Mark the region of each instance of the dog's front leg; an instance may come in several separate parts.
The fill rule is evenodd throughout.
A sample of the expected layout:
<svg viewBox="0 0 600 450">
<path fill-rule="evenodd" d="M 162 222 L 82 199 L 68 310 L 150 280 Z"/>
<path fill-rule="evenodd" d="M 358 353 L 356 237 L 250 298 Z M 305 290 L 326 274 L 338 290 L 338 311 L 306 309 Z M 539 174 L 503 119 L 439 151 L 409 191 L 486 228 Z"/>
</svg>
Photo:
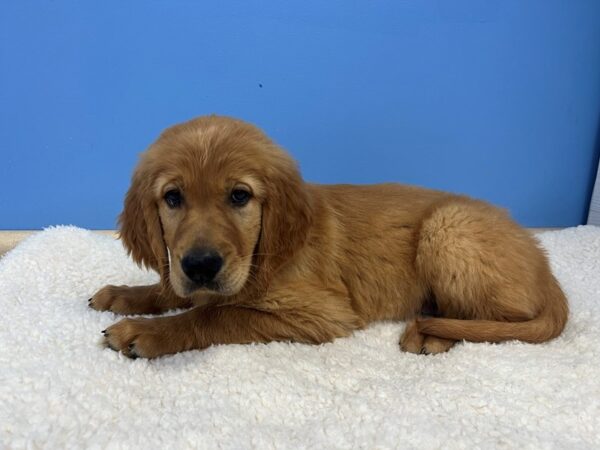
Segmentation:
<svg viewBox="0 0 600 450">
<path fill-rule="evenodd" d="M 130 286 L 122 285 L 120 286 L 108 285 L 99 290 L 96 294 L 87 301 L 90 307 L 99 311 L 110 311 L 119 314 L 127 315 L 142 314 L 159 314 L 171 309 L 192 307 L 190 300 L 177 297 L 175 294 L 165 289 L 159 284 L 144 286 Z"/>
<path fill-rule="evenodd" d="M 106 344 L 111 348 L 133 358 L 139 357 L 152 358 L 193 349 L 203 349 L 214 344 L 244 344 L 256 342 L 291 341 L 317 344 L 350 334 L 358 326 L 359 322 L 334 322 L 323 316 L 312 315 L 303 310 L 268 312 L 237 306 L 201 306 L 178 315 L 148 319 L 144 318 L 125 319 L 113 325 L 104 331 Z"/>
</svg>

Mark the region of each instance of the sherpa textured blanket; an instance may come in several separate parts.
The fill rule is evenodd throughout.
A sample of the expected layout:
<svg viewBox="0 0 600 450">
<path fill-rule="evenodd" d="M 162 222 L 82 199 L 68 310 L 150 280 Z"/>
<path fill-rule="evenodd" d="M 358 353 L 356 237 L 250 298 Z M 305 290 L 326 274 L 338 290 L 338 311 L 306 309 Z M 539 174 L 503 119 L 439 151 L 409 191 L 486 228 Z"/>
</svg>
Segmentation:
<svg viewBox="0 0 600 450">
<path fill-rule="evenodd" d="M 406 448 L 600 448 L 600 227 L 587 226 L 540 234 L 540 240 L 549 253 L 553 269 L 569 297 L 572 315 L 562 336 L 541 346 L 512 342 L 494 345 L 462 343 L 444 355 L 428 356 L 401 353 L 398 346 L 403 323 L 378 323 L 347 338 L 319 346 L 286 343 L 217 346 L 153 360 L 131 360 L 99 345 L 100 331 L 120 318 L 88 309 L 87 298 L 105 284 L 137 284 L 157 282 L 157 275 L 137 268 L 126 256 L 120 242 L 73 227 L 51 228 L 32 236 L 0 260 L 0 448 L 133 448 L 148 449 L 217 448 L 240 449 L 364 448 L 369 449 Z"/>
</svg>

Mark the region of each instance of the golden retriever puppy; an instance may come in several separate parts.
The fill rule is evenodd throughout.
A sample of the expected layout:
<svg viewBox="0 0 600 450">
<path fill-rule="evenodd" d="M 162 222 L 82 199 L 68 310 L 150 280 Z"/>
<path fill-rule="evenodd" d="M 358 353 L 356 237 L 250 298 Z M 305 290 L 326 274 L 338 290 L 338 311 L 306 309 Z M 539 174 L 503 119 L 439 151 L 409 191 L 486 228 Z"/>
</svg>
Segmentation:
<svg viewBox="0 0 600 450">
<path fill-rule="evenodd" d="M 142 157 L 134 175 L 120 218 L 120 236 L 135 261 L 159 272 L 160 284 L 140 287 L 106 286 L 89 299 L 91 308 L 125 314 L 161 313 L 174 308 L 190 308 L 181 314 L 154 318 L 126 318 L 104 330 L 106 345 L 131 357 L 152 358 L 216 344 L 289 341 L 318 344 L 348 335 L 376 320 L 410 320 L 399 343 L 404 351 L 428 354 L 446 351 L 458 340 L 495 342 L 516 339 L 537 344 L 560 335 L 568 316 L 567 300 L 550 269 L 546 257 L 530 234 L 511 220 L 505 212 L 483 202 L 443 192 L 396 184 L 363 186 L 310 184 L 303 181 L 294 161 L 255 126 L 228 117 L 202 117 L 167 129 Z"/>
</svg>

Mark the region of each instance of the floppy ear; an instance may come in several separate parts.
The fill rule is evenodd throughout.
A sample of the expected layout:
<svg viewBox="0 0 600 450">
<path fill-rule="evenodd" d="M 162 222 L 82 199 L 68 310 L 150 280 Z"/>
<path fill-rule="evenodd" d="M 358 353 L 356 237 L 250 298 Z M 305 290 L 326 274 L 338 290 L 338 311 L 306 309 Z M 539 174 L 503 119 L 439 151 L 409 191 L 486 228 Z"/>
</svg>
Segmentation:
<svg viewBox="0 0 600 450">
<path fill-rule="evenodd" d="M 266 188 L 266 197 L 262 207 L 262 229 L 257 251 L 258 278 L 263 288 L 267 287 L 274 273 L 300 249 L 305 243 L 313 217 L 313 208 L 310 196 L 305 184 L 298 170 L 292 161 L 286 161 L 285 165 L 273 171 L 265 180 Z"/>
<path fill-rule="evenodd" d="M 169 266 L 166 248 L 163 237 L 163 232 L 154 195 L 152 183 L 152 177 L 149 176 L 139 167 L 133 176 L 131 185 L 126 195 L 123 210 L 119 218 L 120 229 L 119 233 L 126 249 L 136 263 L 157 271 L 161 277 L 161 284 L 166 285 L 169 272 Z"/>
</svg>

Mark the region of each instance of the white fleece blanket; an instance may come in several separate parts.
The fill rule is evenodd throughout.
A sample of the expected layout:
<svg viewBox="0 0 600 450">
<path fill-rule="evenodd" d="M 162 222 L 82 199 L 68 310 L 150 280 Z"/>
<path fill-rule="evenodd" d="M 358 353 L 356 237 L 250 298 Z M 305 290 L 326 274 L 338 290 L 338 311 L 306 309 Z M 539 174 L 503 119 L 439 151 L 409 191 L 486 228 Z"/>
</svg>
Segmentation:
<svg viewBox="0 0 600 450">
<path fill-rule="evenodd" d="M 329 344 L 318 346 L 284 343 L 218 346 L 154 360 L 131 360 L 98 345 L 101 331 L 120 317 L 88 309 L 87 300 L 102 285 L 153 283 L 158 276 L 138 269 L 126 256 L 119 241 L 73 227 L 53 227 L 31 237 L 0 260 L 0 448 L 138 448 L 142 449 L 221 448 L 237 449 L 390 448 L 600 448 L 600 227 L 586 226 L 541 234 L 540 238 L 550 255 L 553 268 L 569 297 L 572 315 L 563 336 L 542 346 L 513 342 L 498 345 L 462 343 L 444 355 L 420 356 L 399 352 L 398 343 L 404 324 L 381 323 Z"/>
</svg>

